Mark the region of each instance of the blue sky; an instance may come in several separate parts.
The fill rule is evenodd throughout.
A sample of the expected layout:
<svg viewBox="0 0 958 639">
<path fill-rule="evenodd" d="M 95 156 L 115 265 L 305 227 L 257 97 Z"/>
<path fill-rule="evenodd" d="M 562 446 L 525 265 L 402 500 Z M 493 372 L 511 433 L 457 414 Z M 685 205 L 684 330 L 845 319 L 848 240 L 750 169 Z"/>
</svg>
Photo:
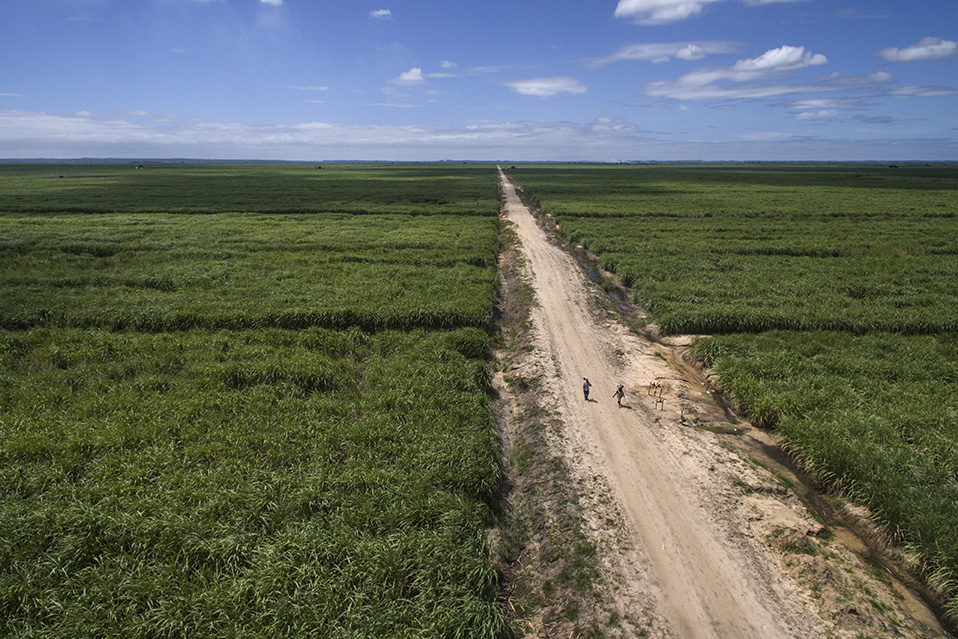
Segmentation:
<svg viewBox="0 0 958 639">
<path fill-rule="evenodd" d="M 233 0 L 5 0 L 0 6 L 0 158 L 81 157 L 331 160 L 596 160 L 958 160 L 958 2 L 952 0 L 487 0 L 480 2 L 449 0 Z"/>
</svg>

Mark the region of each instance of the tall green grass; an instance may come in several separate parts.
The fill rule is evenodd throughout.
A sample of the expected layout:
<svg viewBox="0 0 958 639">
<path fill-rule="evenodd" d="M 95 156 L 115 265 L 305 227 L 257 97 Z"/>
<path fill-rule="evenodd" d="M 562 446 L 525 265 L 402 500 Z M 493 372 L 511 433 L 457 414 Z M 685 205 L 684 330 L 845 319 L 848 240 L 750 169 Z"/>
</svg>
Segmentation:
<svg viewBox="0 0 958 639">
<path fill-rule="evenodd" d="M 496 219 L 479 217 L 370 215 L 366 216 L 223 214 L 211 215 L 131 214 L 92 215 L 0 215 L 0 327 L 21 328 L 43 325 L 158 331 L 195 328 L 322 327 L 379 329 L 489 327 L 498 244 Z"/>
<path fill-rule="evenodd" d="M 498 453 L 487 399 L 489 343 L 498 241 L 495 173 L 491 168 L 396 166 L 316 168 L 304 165 L 173 165 L 0 165 L 0 635 L 18 637 L 501 637 L 510 632 L 497 600 L 497 577 L 485 539 L 499 477 Z"/>
<path fill-rule="evenodd" d="M 895 172 L 883 167 L 828 167 L 638 167 L 519 170 L 515 175 L 525 189 L 558 217 L 570 239 L 597 254 L 601 266 L 618 274 L 667 334 L 755 332 L 778 329 L 801 330 L 889 331 L 923 335 L 958 330 L 958 206 L 958 168 L 916 167 Z"/>
<path fill-rule="evenodd" d="M 958 400 L 958 335 L 952 333 L 935 336 L 904 336 L 882 333 L 855 336 L 845 333 L 768 332 L 757 336 L 731 335 L 696 341 L 692 347 L 697 356 L 712 365 L 735 400 L 759 425 L 775 428 L 785 439 L 788 448 L 812 473 L 870 508 L 897 540 L 927 559 L 927 570 L 933 583 L 953 589 L 958 587 Z"/>
<path fill-rule="evenodd" d="M 0 617 L 7 636 L 108 636 L 126 632 L 141 636 L 495 636 L 505 625 L 495 603 L 496 581 L 482 534 L 498 475 L 496 443 L 486 404 L 487 364 L 472 357 L 488 338 L 473 328 L 451 333 L 331 331 L 313 328 L 301 331 L 265 330 L 147 334 L 58 329 L 0 333 L 0 540 Z"/>
</svg>

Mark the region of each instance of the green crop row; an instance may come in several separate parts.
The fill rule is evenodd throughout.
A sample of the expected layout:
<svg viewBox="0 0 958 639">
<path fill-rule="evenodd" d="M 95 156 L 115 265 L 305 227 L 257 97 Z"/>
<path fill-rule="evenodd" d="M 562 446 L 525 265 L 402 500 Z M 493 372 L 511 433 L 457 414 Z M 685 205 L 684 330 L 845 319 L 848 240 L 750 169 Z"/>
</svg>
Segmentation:
<svg viewBox="0 0 958 639">
<path fill-rule="evenodd" d="M 496 219 L 479 217 L 427 216 L 258 215 L 254 214 L 184 215 L 159 214 L 59 215 L 2 215 L 0 226 L 0 327 L 17 328 L 46 325 L 158 331 L 203 328 L 303 327 L 318 326 L 365 329 L 470 326 L 486 328 L 490 321 L 498 244 Z"/>
<path fill-rule="evenodd" d="M 55 213 L 163 212 L 216 213 L 227 211 L 279 213 L 439 214 L 495 217 L 498 209 L 493 167 L 474 165 L 356 165 L 334 164 L 320 166 L 312 164 L 186 164 L 182 163 L 108 164 L 0 164 L 0 212 Z"/>
<path fill-rule="evenodd" d="M 523 167 L 509 173 L 529 195 L 547 205 L 549 211 L 560 216 L 622 218 L 637 215 L 653 217 L 734 217 L 767 219 L 783 216 L 798 216 L 802 219 L 840 217 L 850 214 L 866 217 L 898 216 L 939 217 L 955 218 L 954 194 L 958 187 L 958 170 L 955 165 L 905 165 L 893 171 L 881 165 L 756 165 L 565 166 Z"/>
<path fill-rule="evenodd" d="M 488 336 L 477 330 L 363 333 L 312 328 L 300 331 L 268 330 L 147 334 L 65 329 L 0 332 L 0 634 L 7 636 L 235 636 L 494 637 L 506 622 L 495 604 L 496 581 L 483 534 L 498 476 L 496 441 L 486 404 Z"/>
<path fill-rule="evenodd" d="M 958 168 L 914 168 L 898 172 L 882 167 L 656 167 L 533 169 L 517 171 L 521 185 L 559 219 L 570 239 L 596 254 L 602 267 L 617 273 L 667 333 L 732 333 L 783 329 L 808 330 L 887 331 L 930 334 L 958 329 L 958 238 Z"/>
<path fill-rule="evenodd" d="M 827 221 L 757 220 L 702 218 L 680 219 L 634 216 L 613 224 L 597 218 L 562 219 L 563 226 L 573 240 L 597 254 L 603 266 L 618 273 L 667 333 L 709 333 L 754 332 L 777 329 L 812 330 L 846 330 L 859 333 L 877 330 L 927 334 L 958 329 L 958 283 L 958 237 L 953 220 L 929 219 L 920 224 L 910 219 L 861 222 L 841 218 Z"/>
</svg>

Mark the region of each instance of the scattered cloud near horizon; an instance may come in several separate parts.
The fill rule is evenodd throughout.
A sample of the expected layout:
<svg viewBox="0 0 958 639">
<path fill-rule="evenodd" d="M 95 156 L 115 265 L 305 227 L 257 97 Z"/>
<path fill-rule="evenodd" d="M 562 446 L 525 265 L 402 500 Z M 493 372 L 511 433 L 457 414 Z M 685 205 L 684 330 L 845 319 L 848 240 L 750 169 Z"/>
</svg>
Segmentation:
<svg viewBox="0 0 958 639">
<path fill-rule="evenodd" d="M 15 152 L 27 148 L 35 154 L 18 157 L 229 158 L 306 161 L 376 159 L 402 161 L 426 161 L 444 158 L 484 161 L 568 161 L 571 157 L 606 161 L 625 160 L 730 160 L 747 153 L 750 160 L 782 160 L 784 144 L 790 159 L 820 160 L 825 147 L 831 160 L 859 160 L 865 158 L 899 159 L 905 154 L 928 159 L 957 157 L 958 145 L 954 139 L 930 138 L 847 140 L 812 139 L 774 131 L 754 131 L 737 138 L 715 141 L 665 140 L 653 132 L 640 130 L 625 120 L 602 117 L 584 124 L 527 121 L 478 123 L 467 127 L 431 127 L 404 125 L 347 125 L 325 122 L 310 122 L 292 125 L 251 125 L 144 116 L 125 119 L 83 112 L 67 116 L 0 110 L 0 146 Z M 893 156 L 882 155 L 891 145 L 897 150 Z M 876 124 L 895 124 L 889 118 Z M 827 119 L 829 114 L 821 112 L 818 119 Z M 814 113 L 801 119 L 815 120 Z"/>
</svg>

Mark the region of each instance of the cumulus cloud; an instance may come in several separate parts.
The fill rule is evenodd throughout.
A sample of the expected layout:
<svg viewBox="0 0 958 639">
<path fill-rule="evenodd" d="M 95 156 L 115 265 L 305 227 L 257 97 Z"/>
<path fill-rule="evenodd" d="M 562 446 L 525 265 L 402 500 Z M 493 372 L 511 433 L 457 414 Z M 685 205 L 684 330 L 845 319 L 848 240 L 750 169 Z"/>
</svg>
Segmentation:
<svg viewBox="0 0 958 639">
<path fill-rule="evenodd" d="M 804 47 L 785 46 L 770 50 L 758 58 L 739 60 L 730 70 L 730 77 L 749 77 L 753 75 L 762 75 L 770 72 L 774 73 L 794 70 L 817 65 L 827 64 L 827 59 L 824 55 L 805 52 Z"/>
<path fill-rule="evenodd" d="M 283 0 L 261 0 L 261 3 L 270 5 L 275 6 L 282 6 L 283 4 Z"/>
<path fill-rule="evenodd" d="M 683 100 L 701 100 L 712 99 L 724 95 L 746 97 L 768 97 L 794 92 L 795 89 L 787 85 L 759 85 L 743 86 L 743 84 L 817 65 L 829 63 L 824 55 L 805 51 L 805 47 L 793 47 L 788 45 L 767 51 L 758 57 L 740 60 L 730 67 L 719 67 L 699 69 L 686 74 L 676 80 L 649 83 L 646 87 L 646 92 L 652 95 L 663 97 L 672 97 Z M 731 89 L 717 82 L 728 82 L 740 85 L 737 89 Z"/>
<path fill-rule="evenodd" d="M 390 81 L 395 84 L 408 86 L 421 84 L 425 81 L 422 69 L 418 67 L 414 67 L 407 71 L 402 73 L 397 77 Z"/>
<path fill-rule="evenodd" d="M 941 59 L 958 57 L 958 42 L 945 40 L 934 37 L 927 37 L 916 43 L 902 49 L 892 47 L 881 49 L 877 54 L 890 62 L 906 62 Z"/>
<path fill-rule="evenodd" d="M 723 0 L 619 0 L 613 16 L 620 18 L 630 18 L 641 24 L 662 24 L 682 20 L 701 13 L 705 5 Z"/>
<path fill-rule="evenodd" d="M 388 20 L 392 18 L 391 10 L 387 9 L 378 9 L 370 12 L 369 16 L 370 18 Z"/>
<path fill-rule="evenodd" d="M 590 60 L 589 65 L 598 66 L 623 61 L 648 61 L 656 63 L 667 62 L 673 58 L 689 61 L 703 59 L 706 55 L 715 54 L 731 53 L 739 48 L 738 43 L 718 41 L 701 41 L 699 42 L 652 43 L 635 44 L 626 46 L 610 56 Z"/>
<path fill-rule="evenodd" d="M 444 69 L 453 69 L 457 67 L 457 64 L 454 62 L 446 60 L 444 60 L 440 63 L 440 67 Z"/>
<path fill-rule="evenodd" d="M 587 87 L 579 83 L 574 78 L 566 77 L 554 77 L 552 78 L 538 78 L 506 83 L 505 84 L 521 95 L 540 97 L 551 97 L 563 92 L 573 94 L 581 94 L 587 92 Z"/>
<path fill-rule="evenodd" d="M 826 64 L 828 59 L 823 55 L 806 52 L 804 47 L 785 46 L 768 51 L 757 58 L 740 60 L 730 67 L 703 68 L 686 74 L 675 80 L 648 83 L 645 87 L 648 95 L 687 100 L 772 97 L 806 90 L 799 85 L 779 84 L 764 84 L 759 81 L 808 67 Z"/>
<path fill-rule="evenodd" d="M 614 13 L 615 17 L 630 18 L 641 24 L 657 25 L 680 21 L 701 14 L 706 5 L 724 0 L 619 0 Z M 745 4 L 753 6 L 790 2 L 800 2 L 805 0 L 745 0 Z"/>
</svg>

